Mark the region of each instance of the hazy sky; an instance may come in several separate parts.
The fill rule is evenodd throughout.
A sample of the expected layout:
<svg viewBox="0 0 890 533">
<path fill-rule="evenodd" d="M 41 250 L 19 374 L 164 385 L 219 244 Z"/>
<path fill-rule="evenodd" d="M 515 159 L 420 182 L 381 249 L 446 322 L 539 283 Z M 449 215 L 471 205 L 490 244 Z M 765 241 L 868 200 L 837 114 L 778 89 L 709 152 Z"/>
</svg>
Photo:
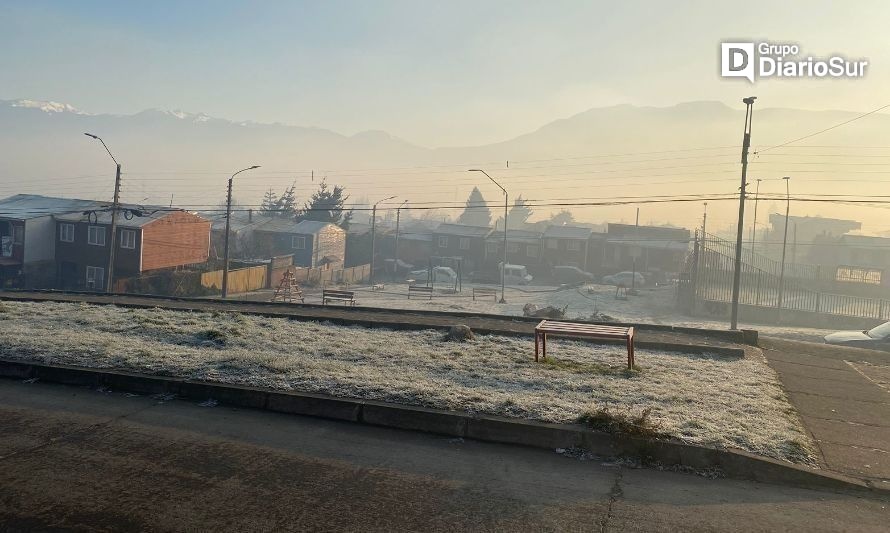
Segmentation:
<svg viewBox="0 0 890 533">
<path fill-rule="evenodd" d="M 890 85 L 890 49 L 887 38 L 890 3 L 885 0 L 846 2 L 814 1 L 778 2 L 670 2 L 368 1 L 196 1 L 106 2 L 82 0 L 3 2 L 0 17 L 0 99 L 26 98 L 66 102 L 89 112 L 134 113 L 147 108 L 182 109 L 232 119 L 320 126 L 348 134 L 375 128 L 426 146 L 482 144 L 520 135 L 556 118 L 610 104 L 667 105 L 693 100 L 720 100 L 737 105 L 739 98 L 755 91 L 764 106 L 866 110 L 885 103 Z M 719 80 L 719 41 L 736 38 L 799 42 L 805 51 L 820 55 L 839 53 L 870 60 L 867 79 L 854 81 L 760 81 L 754 89 L 745 80 Z"/>
</svg>

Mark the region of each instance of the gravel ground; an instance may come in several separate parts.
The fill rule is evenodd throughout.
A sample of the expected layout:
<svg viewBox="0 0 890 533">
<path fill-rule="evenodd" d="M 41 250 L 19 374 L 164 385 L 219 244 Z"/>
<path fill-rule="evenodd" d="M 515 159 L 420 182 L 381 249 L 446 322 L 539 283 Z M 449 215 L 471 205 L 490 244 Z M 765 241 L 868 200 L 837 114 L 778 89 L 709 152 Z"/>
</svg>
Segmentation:
<svg viewBox="0 0 890 533">
<path fill-rule="evenodd" d="M 574 422 L 587 410 L 602 408 L 635 416 L 649 408 L 651 421 L 663 432 L 688 442 L 741 449 L 784 460 L 813 463 L 813 446 L 772 371 L 760 354 L 739 358 L 638 350 L 639 372 L 626 372 L 623 348 L 553 339 L 550 343 L 551 363 L 534 364 L 532 339 L 482 335 L 467 343 L 444 342 L 441 330 L 392 331 L 235 314 L 195 313 L 153 309 L 130 309 L 82 304 L 1 302 L 0 309 L 0 353 L 4 358 L 93 367 L 124 369 L 161 375 L 329 394 L 557 422 Z"/>
</svg>

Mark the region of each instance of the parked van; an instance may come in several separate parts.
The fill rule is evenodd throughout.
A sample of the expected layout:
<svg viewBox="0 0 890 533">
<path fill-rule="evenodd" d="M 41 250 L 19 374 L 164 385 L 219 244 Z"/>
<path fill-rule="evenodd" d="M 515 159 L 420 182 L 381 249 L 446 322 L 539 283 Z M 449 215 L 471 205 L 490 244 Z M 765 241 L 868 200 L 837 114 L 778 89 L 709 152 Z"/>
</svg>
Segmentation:
<svg viewBox="0 0 890 533">
<path fill-rule="evenodd" d="M 528 285 L 534 278 L 527 271 L 526 266 L 522 265 L 507 264 L 505 270 L 504 268 L 505 278 L 504 283 L 508 285 Z M 499 266 L 499 270 L 504 267 L 502 263 Z"/>
</svg>

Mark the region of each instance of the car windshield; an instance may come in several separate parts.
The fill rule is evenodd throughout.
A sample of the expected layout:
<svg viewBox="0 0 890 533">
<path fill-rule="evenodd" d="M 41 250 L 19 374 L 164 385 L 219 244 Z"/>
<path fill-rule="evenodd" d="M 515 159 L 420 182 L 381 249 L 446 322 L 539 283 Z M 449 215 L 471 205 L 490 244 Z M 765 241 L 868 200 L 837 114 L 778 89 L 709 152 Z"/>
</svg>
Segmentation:
<svg viewBox="0 0 890 533">
<path fill-rule="evenodd" d="M 873 338 L 884 338 L 890 335 L 890 322 L 886 322 L 867 331 L 868 335 Z"/>
</svg>

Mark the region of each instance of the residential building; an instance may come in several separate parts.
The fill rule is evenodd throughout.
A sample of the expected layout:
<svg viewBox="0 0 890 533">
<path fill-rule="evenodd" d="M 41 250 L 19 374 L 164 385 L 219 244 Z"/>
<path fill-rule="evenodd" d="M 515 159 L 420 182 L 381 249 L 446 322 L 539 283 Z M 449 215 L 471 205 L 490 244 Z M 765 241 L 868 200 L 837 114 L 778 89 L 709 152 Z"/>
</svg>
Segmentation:
<svg viewBox="0 0 890 533">
<path fill-rule="evenodd" d="M 56 230 L 54 215 L 77 213 L 107 205 L 97 201 L 49 197 L 40 195 L 21 194 L 0 200 L 0 286 L 36 288 L 50 288 L 55 286 L 56 276 L 55 250 Z"/>
<path fill-rule="evenodd" d="M 485 261 L 486 249 L 486 240 L 493 230 L 487 227 L 442 223 L 432 233 L 432 256 L 460 258 L 462 264 L 462 268 L 469 272 L 481 267 Z"/>
<path fill-rule="evenodd" d="M 292 254 L 294 265 L 314 268 L 325 265 L 343 264 L 345 259 L 346 231 L 335 224 L 324 222 L 304 220 L 299 222 L 288 218 L 273 218 L 253 228 L 253 232 L 257 251 L 267 257 Z"/>
<path fill-rule="evenodd" d="M 679 272 L 682 264 L 690 248 L 691 235 L 689 229 L 663 226 L 643 226 L 628 224 L 619 224 L 609 223 L 607 229 L 602 265 L 605 271 L 617 272 L 635 269 L 640 272 L 658 271 L 668 273 Z"/>
<path fill-rule="evenodd" d="M 163 207 L 122 205 L 125 210 L 117 218 L 115 236 L 110 235 L 111 213 L 107 208 L 91 211 L 55 215 L 55 255 L 57 267 L 57 285 L 62 289 L 89 290 L 104 290 L 110 247 L 115 245 L 114 279 L 129 277 L 148 272 L 207 262 L 209 251 L 211 222 L 193 213 Z"/>
<path fill-rule="evenodd" d="M 533 274 L 539 274 L 543 260 L 542 245 L 542 233 L 533 231 L 507 229 L 507 260 L 508 264 L 524 265 Z M 498 265 L 503 262 L 504 246 L 504 231 L 493 231 L 486 239 L 485 266 L 498 273 Z"/>
<path fill-rule="evenodd" d="M 573 266 L 588 271 L 589 240 L 594 231 L 588 227 L 566 226 L 550 226 L 543 232 L 543 248 L 544 262 L 548 267 L 559 266 Z"/>
</svg>

